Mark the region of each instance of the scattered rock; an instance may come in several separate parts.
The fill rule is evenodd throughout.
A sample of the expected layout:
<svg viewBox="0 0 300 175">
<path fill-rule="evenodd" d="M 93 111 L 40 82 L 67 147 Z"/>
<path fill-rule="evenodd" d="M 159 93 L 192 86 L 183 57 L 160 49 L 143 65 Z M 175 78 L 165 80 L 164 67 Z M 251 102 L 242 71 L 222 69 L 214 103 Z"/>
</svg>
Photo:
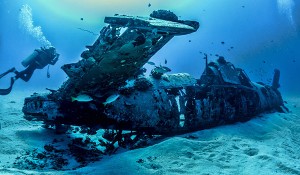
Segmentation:
<svg viewBox="0 0 300 175">
<path fill-rule="evenodd" d="M 139 159 L 135 162 L 139 163 L 143 163 L 146 162 L 142 159 Z"/>
<path fill-rule="evenodd" d="M 51 145 L 49 144 L 47 145 L 45 145 L 44 148 L 47 152 L 51 152 L 54 151 L 55 148 Z"/>
<path fill-rule="evenodd" d="M 249 156 L 254 156 L 258 154 L 259 150 L 255 148 L 251 148 L 244 150 L 244 153 Z"/>
<path fill-rule="evenodd" d="M 194 135 L 187 135 L 189 136 L 185 136 L 185 138 L 190 139 L 198 139 L 198 137 Z"/>
</svg>

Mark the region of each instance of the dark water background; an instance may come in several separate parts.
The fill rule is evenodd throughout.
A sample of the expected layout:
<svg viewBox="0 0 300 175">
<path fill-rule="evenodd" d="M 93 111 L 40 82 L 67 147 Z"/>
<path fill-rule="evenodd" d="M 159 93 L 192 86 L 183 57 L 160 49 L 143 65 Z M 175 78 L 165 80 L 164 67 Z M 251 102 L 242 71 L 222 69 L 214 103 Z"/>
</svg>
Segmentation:
<svg viewBox="0 0 300 175">
<path fill-rule="evenodd" d="M 81 28 L 98 33 L 104 25 L 103 21 L 105 16 L 120 14 L 147 16 L 154 10 L 161 9 L 171 10 L 182 19 L 199 21 L 201 26 L 197 32 L 190 35 L 175 37 L 150 60 L 158 64 L 164 64 L 164 59 L 168 60 L 167 66 L 173 69 L 171 73 L 186 72 L 196 77 L 200 76 L 204 69 L 204 53 L 209 54 L 209 60 L 216 60 L 215 54 L 221 55 L 239 67 L 243 68 L 253 81 L 262 81 L 268 83 L 272 77 L 274 68 L 281 69 L 281 92 L 286 93 L 300 95 L 300 1 L 284 0 L 223 0 L 163 0 L 150 0 L 146 1 L 136 0 L 111 0 L 85 0 L 25 0 L 21 1 L 13 0 L 0 0 L 0 73 L 14 66 L 19 70 L 23 69 L 21 61 L 32 53 L 34 49 L 41 47 L 40 43 L 25 32 L 24 28 L 20 27 L 19 15 L 22 5 L 28 4 L 32 10 L 33 24 L 41 27 L 44 35 L 60 53 L 60 58 L 56 65 L 50 67 L 51 78 L 46 78 L 46 69 L 36 71 L 30 81 L 26 83 L 19 80 L 15 83 L 14 90 L 30 89 L 29 90 L 49 88 L 56 89 L 65 81 L 67 76 L 60 68 L 63 64 L 79 61 L 81 52 L 85 50 L 85 45 L 90 45 L 96 40 L 97 36 L 77 28 Z M 0 88 L 7 87 L 9 82 L 8 76 L 0 80 Z M 280 2 L 293 4 L 289 7 L 280 7 Z M 148 69 L 152 68 L 147 64 Z M 151 7 L 147 7 L 150 2 Z"/>
</svg>

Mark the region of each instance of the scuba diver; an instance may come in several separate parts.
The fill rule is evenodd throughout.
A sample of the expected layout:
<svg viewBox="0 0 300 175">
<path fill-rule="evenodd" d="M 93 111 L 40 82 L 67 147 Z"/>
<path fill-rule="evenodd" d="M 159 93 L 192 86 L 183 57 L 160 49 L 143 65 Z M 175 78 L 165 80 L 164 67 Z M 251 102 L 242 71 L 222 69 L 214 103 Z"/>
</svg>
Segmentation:
<svg viewBox="0 0 300 175">
<path fill-rule="evenodd" d="M 46 66 L 53 65 L 57 62 L 59 56 L 60 55 L 56 53 L 56 49 L 52 46 L 48 48 L 42 47 L 39 49 L 35 49 L 33 53 L 24 60 L 22 61 L 22 65 L 26 68 L 22 71 L 17 71 L 14 67 L 5 72 L 1 74 L 0 75 L 0 79 L 10 73 L 14 73 L 16 75 L 13 77 L 11 77 L 10 87 L 6 89 L 0 89 L 0 95 L 6 95 L 10 93 L 12 89 L 14 82 L 19 78 L 26 82 L 28 82 L 32 75 L 36 69 L 42 69 Z M 49 73 L 48 71 L 47 75 L 48 79 L 50 77 Z"/>
</svg>

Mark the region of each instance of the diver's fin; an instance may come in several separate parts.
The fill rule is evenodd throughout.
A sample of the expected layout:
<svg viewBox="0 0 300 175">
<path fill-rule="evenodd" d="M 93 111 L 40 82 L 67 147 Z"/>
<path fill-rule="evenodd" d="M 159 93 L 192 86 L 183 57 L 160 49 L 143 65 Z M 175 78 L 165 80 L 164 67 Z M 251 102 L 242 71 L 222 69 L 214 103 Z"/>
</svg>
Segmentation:
<svg viewBox="0 0 300 175">
<path fill-rule="evenodd" d="M 6 75 L 12 72 L 15 72 L 16 70 L 14 67 L 1 74 L 0 75 L 0 79 Z"/>
<path fill-rule="evenodd" d="M 13 85 L 15 81 L 15 78 L 12 77 L 11 80 L 10 87 L 6 89 L 0 89 L 0 95 L 7 95 L 11 92 Z"/>
</svg>

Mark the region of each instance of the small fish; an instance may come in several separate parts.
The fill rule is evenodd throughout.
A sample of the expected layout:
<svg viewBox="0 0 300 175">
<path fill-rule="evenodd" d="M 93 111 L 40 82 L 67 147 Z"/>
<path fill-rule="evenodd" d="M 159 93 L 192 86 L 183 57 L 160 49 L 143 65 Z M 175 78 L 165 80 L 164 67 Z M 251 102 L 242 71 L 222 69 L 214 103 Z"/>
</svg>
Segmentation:
<svg viewBox="0 0 300 175">
<path fill-rule="evenodd" d="M 225 44 L 224 40 L 223 42 L 222 40 L 221 44 Z"/>
<path fill-rule="evenodd" d="M 171 69 L 165 66 L 161 66 L 161 68 L 162 68 L 168 72 L 171 72 Z"/>
<path fill-rule="evenodd" d="M 148 7 L 151 7 L 151 3 L 150 4 L 149 2 Z"/>
<path fill-rule="evenodd" d="M 79 18 L 82 20 L 83 22 L 83 18 Z"/>
<path fill-rule="evenodd" d="M 171 70 L 171 69 L 165 66 L 160 66 L 162 65 L 158 66 L 155 66 L 155 68 L 153 70 L 156 72 L 164 74 L 164 73 L 172 71 Z"/>
<path fill-rule="evenodd" d="M 164 63 L 167 64 L 167 60 L 166 58 Z"/>
<path fill-rule="evenodd" d="M 114 94 L 110 96 L 105 100 L 107 101 L 103 102 L 104 107 L 105 106 L 110 103 L 115 102 L 113 101 L 117 100 L 120 95 L 118 94 Z"/>
<path fill-rule="evenodd" d="M 93 98 L 88 95 L 84 94 L 81 94 L 76 97 L 71 97 L 73 103 L 75 101 L 82 102 L 89 102 L 93 100 Z"/>
<path fill-rule="evenodd" d="M 154 66 L 156 67 L 154 68 L 156 72 L 159 72 L 164 74 L 165 73 L 173 71 L 169 68 L 165 66 L 160 66 L 162 65 L 158 66 Z"/>
<path fill-rule="evenodd" d="M 148 61 L 147 64 L 151 65 L 155 65 L 155 63 L 150 61 Z"/>
</svg>

